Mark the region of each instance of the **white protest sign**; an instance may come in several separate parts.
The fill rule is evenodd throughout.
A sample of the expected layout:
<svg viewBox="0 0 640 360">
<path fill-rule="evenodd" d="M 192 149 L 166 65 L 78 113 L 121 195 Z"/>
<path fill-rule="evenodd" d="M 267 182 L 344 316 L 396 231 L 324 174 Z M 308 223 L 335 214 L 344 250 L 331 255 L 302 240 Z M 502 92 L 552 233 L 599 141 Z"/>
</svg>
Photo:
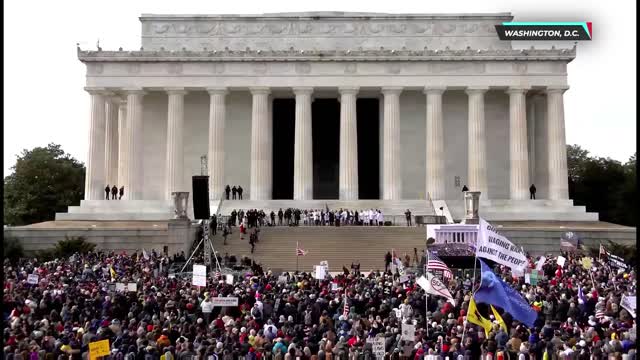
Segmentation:
<svg viewBox="0 0 640 360">
<path fill-rule="evenodd" d="M 115 290 L 119 292 L 124 292 L 125 290 L 125 284 L 123 283 L 116 283 L 115 286 Z"/>
<path fill-rule="evenodd" d="M 623 295 L 622 299 L 621 300 L 621 306 L 628 311 L 633 318 L 636 318 L 636 309 L 637 305 L 636 300 L 637 296 L 631 296 Z"/>
<path fill-rule="evenodd" d="M 416 325 L 403 323 L 402 326 L 402 332 L 401 339 L 407 341 L 411 341 L 411 342 L 415 341 L 415 326 Z"/>
<path fill-rule="evenodd" d="M 231 274 L 226 274 L 226 284 L 233 285 L 234 280 L 234 276 Z"/>
<path fill-rule="evenodd" d="M 288 279 L 286 275 L 280 275 L 278 278 L 277 282 L 280 283 L 287 283 Z"/>
<path fill-rule="evenodd" d="M 566 258 L 562 256 L 558 256 L 557 260 L 557 264 L 561 266 L 561 267 L 565 267 L 564 266 L 566 259 Z"/>
<path fill-rule="evenodd" d="M 238 298 L 236 297 L 214 297 L 211 299 L 214 307 L 223 307 L 238 306 Z"/>
<path fill-rule="evenodd" d="M 531 282 L 530 273 L 527 273 L 524 275 L 525 279 L 525 283 L 530 284 L 531 284 Z"/>
<path fill-rule="evenodd" d="M 543 267 L 546 261 L 546 257 L 545 256 L 541 256 L 541 257 L 536 264 L 536 270 L 542 270 Z"/>
<path fill-rule="evenodd" d="M 521 277 L 525 275 L 524 270 L 518 269 L 512 269 L 512 276 L 515 277 Z"/>
<path fill-rule="evenodd" d="M 35 274 L 29 274 L 27 279 L 27 283 L 30 284 L 37 285 L 39 281 L 39 275 Z"/>
<path fill-rule="evenodd" d="M 134 282 L 127 284 L 127 290 L 130 292 L 137 292 L 137 283 L 132 283 Z"/>
<path fill-rule="evenodd" d="M 384 360 L 385 352 L 385 341 L 384 337 L 377 337 L 373 338 L 367 338 L 366 342 L 372 344 L 372 352 L 376 360 Z"/>
<path fill-rule="evenodd" d="M 320 262 L 320 266 L 324 267 L 325 274 L 329 272 L 329 268 L 328 261 L 324 260 Z"/>
<path fill-rule="evenodd" d="M 399 282 L 402 283 L 409 281 L 409 275 L 401 275 L 399 279 Z"/>
<path fill-rule="evenodd" d="M 332 283 L 331 286 L 331 290 L 334 291 L 338 290 L 338 284 L 336 283 Z"/>
<path fill-rule="evenodd" d="M 196 286 L 200 286 L 205 287 L 206 285 L 206 267 L 207 266 L 203 265 L 194 264 L 193 267 L 193 277 L 192 284 Z"/>
<path fill-rule="evenodd" d="M 316 265 L 318 266 L 314 266 L 315 270 L 315 278 L 319 280 L 323 280 L 325 277 L 325 267 L 321 265 Z"/>
<path fill-rule="evenodd" d="M 516 246 L 504 236 L 498 233 L 497 229 L 480 217 L 480 224 L 478 234 L 478 238 L 476 246 L 476 256 L 485 258 L 506 266 L 512 269 L 516 269 L 523 272 L 528 262 L 525 254 L 521 247 Z"/>
</svg>

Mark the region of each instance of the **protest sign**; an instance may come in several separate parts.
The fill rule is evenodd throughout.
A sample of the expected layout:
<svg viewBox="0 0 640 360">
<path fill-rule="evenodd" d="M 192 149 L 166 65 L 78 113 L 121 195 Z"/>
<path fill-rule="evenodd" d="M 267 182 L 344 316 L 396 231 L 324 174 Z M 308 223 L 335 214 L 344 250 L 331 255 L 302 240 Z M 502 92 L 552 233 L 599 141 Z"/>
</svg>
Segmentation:
<svg viewBox="0 0 640 360">
<path fill-rule="evenodd" d="M 543 267 L 546 261 L 546 257 L 542 255 L 536 264 L 536 270 L 542 270 Z"/>
<path fill-rule="evenodd" d="M 623 295 L 621 301 L 621 306 L 628 311 L 633 318 L 637 317 L 636 316 L 636 309 L 637 303 L 636 301 L 637 297 L 635 296 L 631 296 Z"/>
<path fill-rule="evenodd" d="M 513 270 L 514 269 L 523 271 L 528 263 L 527 257 L 522 248 L 515 245 L 504 236 L 498 233 L 496 228 L 480 217 L 480 223 L 476 248 L 476 256 L 488 259 L 498 263 L 509 267 Z"/>
<path fill-rule="evenodd" d="M 100 357 L 106 356 L 110 355 L 110 348 L 109 339 L 89 343 L 89 354 L 90 360 L 94 360 Z"/>
<path fill-rule="evenodd" d="M 566 263 L 566 258 L 562 256 L 558 256 L 557 260 L 557 264 L 562 267 L 564 267 L 565 261 Z"/>
<path fill-rule="evenodd" d="M 127 284 L 127 290 L 130 292 L 137 292 L 137 283 L 132 283 L 134 282 Z"/>
<path fill-rule="evenodd" d="M 383 337 L 377 337 L 373 338 L 367 338 L 366 342 L 372 344 L 372 352 L 376 360 L 384 360 L 385 354 L 385 338 Z"/>
<path fill-rule="evenodd" d="M 524 276 L 525 280 L 525 283 L 530 284 L 531 284 L 531 279 L 530 275 L 531 275 L 530 273 L 526 273 Z"/>
<path fill-rule="evenodd" d="M 321 265 L 316 265 L 318 266 L 314 266 L 315 272 L 314 270 L 315 276 L 315 278 L 319 280 L 323 280 L 325 277 L 325 267 Z"/>
<path fill-rule="evenodd" d="M 625 269 L 628 267 L 627 266 L 623 259 L 619 256 L 609 253 L 607 254 L 608 260 L 608 262 L 609 266 L 620 269 Z"/>
<path fill-rule="evenodd" d="M 407 341 L 411 341 L 411 342 L 415 341 L 415 326 L 416 325 L 403 323 L 401 331 L 402 331 L 401 339 Z"/>
<path fill-rule="evenodd" d="M 29 274 L 27 279 L 27 283 L 30 284 L 37 285 L 39 281 L 39 275 L 35 274 Z"/>
<path fill-rule="evenodd" d="M 287 283 L 288 279 L 286 275 L 280 275 L 278 278 L 277 283 Z"/>
<path fill-rule="evenodd" d="M 581 262 L 584 269 L 589 270 L 593 265 L 593 259 L 589 257 L 586 257 L 582 258 Z"/>
<path fill-rule="evenodd" d="M 401 277 L 400 275 L 399 281 L 400 283 L 404 283 L 408 281 L 409 281 L 409 275 L 402 275 Z"/>
<path fill-rule="evenodd" d="M 236 297 L 214 297 L 211 299 L 214 307 L 221 307 L 238 306 L 238 298 Z"/>
<path fill-rule="evenodd" d="M 115 286 L 115 290 L 118 292 L 124 292 L 125 290 L 125 284 L 123 283 L 116 283 Z"/>
<path fill-rule="evenodd" d="M 203 265 L 194 264 L 193 267 L 193 277 L 192 284 L 196 286 L 200 286 L 205 287 L 206 285 L 206 267 L 207 266 Z"/>
<path fill-rule="evenodd" d="M 234 277 L 232 274 L 226 274 L 226 284 L 233 285 Z"/>
<path fill-rule="evenodd" d="M 329 268 L 328 261 L 324 260 L 320 262 L 320 267 L 321 265 L 324 269 L 325 274 L 327 274 L 329 272 Z"/>
</svg>

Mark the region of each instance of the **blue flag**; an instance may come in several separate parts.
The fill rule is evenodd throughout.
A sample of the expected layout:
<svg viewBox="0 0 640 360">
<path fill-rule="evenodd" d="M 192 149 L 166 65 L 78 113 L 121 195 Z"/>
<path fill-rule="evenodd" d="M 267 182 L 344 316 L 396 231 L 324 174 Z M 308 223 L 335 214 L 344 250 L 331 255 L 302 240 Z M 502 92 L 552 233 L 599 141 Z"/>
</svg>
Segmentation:
<svg viewBox="0 0 640 360">
<path fill-rule="evenodd" d="M 473 295 L 477 303 L 485 303 L 500 307 L 514 318 L 531 328 L 537 318 L 537 314 L 523 297 L 519 293 L 497 276 L 493 272 L 481 259 L 481 284 L 479 290 Z"/>
</svg>

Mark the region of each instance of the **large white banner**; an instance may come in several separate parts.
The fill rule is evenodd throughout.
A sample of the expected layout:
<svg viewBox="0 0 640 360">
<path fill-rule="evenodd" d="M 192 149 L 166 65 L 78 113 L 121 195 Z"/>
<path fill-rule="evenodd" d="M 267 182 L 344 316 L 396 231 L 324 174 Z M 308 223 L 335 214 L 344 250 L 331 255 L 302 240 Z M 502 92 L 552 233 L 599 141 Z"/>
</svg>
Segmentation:
<svg viewBox="0 0 640 360">
<path fill-rule="evenodd" d="M 527 264 L 527 259 L 523 249 L 515 245 L 504 236 L 498 233 L 497 229 L 480 217 L 480 224 L 476 250 L 476 256 L 488 259 L 509 267 L 513 270 L 515 269 L 524 272 Z"/>
<path fill-rule="evenodd" d="M 230 307 L 228 306 L 234 307 L 238 306 L 239 300 L 237 297 L 213 297 L 212 296 L 211 301 L 214 307 Z"/>
</svg>

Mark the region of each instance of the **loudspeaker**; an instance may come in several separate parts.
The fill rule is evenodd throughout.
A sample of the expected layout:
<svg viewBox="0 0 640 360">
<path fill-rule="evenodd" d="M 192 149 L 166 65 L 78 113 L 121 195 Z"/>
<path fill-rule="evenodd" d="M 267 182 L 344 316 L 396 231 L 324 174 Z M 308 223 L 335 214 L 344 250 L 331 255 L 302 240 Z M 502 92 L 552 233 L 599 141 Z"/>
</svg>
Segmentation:
<svg viewBox="0 0 640 360">
<path fill-rule="evenodd" d="M 193 176 L 192 179 L 193 199 L 194 217 L 196 220 L 209 219 L 210 217 L 209 193 L 208 184 L 209 176 Z"/>
</svg>

